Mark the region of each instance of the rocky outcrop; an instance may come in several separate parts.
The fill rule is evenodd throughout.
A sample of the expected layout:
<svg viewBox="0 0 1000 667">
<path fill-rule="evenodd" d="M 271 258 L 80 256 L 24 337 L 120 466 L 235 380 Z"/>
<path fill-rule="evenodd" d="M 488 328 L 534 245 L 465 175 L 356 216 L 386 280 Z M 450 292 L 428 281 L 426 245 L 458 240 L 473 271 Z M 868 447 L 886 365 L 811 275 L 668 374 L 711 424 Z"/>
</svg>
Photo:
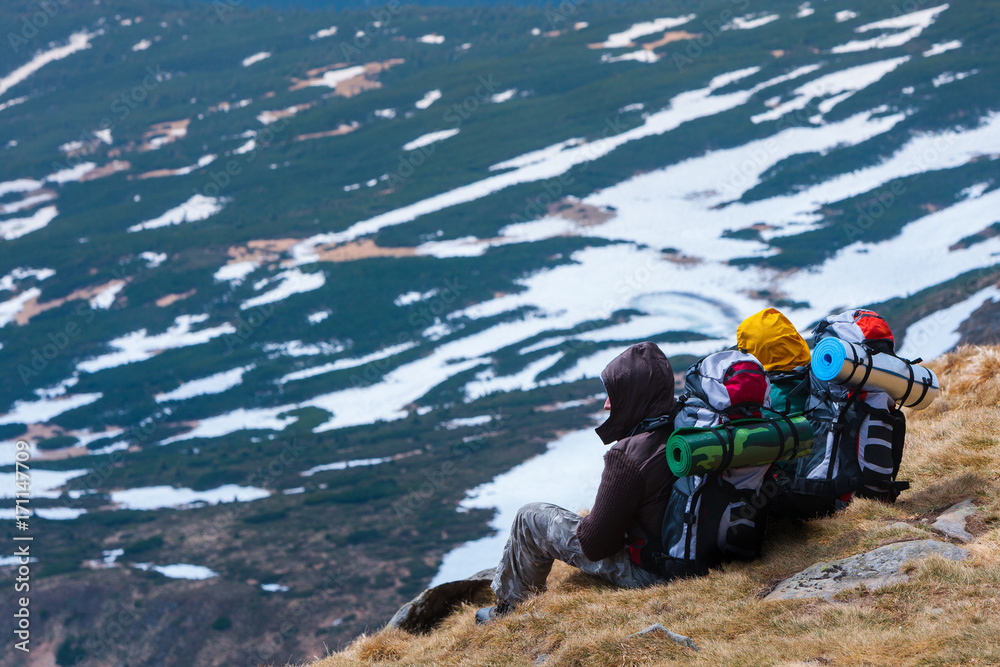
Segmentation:
<svg viewBox="0 0 1000 667">
<path fill-rule="evenodd" d="M 903 570 L 905 563 L 937 555 L 952 560 L 962 560 L 968 556 L 969 552 L 955 545 L 934 540 L 918 540 L 892 544 L 864 553 L 835 561 L 818 563 L 780 583 L 765 599 L 773 600 L 809 598 L 821 598 L 830 599 L 839 592 L 864 585 L 870 590 L 907 581 L 909 577 Z"/>
<path fill-rule="evenodd" d="M 966 519 L 978 511 L 970 498 L 953 506 L 944 512 L 933 524 L 933 528 L 954 539 L 964 542 L 970 542 L 975 538 L 966 529 Z"/>
<path fill-rule="evenodd" d="M 435 627 L 459 604 L 470 601 L 487 588 L 495 575 L 495 567 L 478 572 L 468 579 L 445 583 L 426 590 L 398 610 L 389 622 L 389 626 L 396 627 L 408 632 L 416 633 L 427 632 Z"/>
<path fill-rule="evenodd" d="M 645 636 L 664 636 L 677 643 L 696 651 L 701 651 L 691 638 L 671 631 L 658 622 L 648 627 L 643 630 L 628 636 L 626 639 Z"/>
</svg>

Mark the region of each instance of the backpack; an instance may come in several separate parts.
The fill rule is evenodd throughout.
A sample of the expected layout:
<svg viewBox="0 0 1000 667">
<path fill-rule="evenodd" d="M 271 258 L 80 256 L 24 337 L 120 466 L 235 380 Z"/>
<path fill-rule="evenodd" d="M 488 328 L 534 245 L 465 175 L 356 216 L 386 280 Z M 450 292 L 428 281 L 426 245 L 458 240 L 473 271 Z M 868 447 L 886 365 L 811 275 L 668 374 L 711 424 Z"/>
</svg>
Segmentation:
<svg viewBox="0 0 1000 667">
<path fill-rule="evenodd" d="M 810 370 L 804 411 L 814 429 L 815 444 L 811 455 L 798 460 L 793 473 L 786 467 L 779 471 L 776 481 L 787 492 L 774 507 L 804 518 L 827 514 L 846 506 L 854 495 L 894 502 L 900 491 L 909 487 L 909 483 L 896 481 L 901 461 L 906 428 L 905 417 L 888 394 L 881 391 L 857 391 L 838 383 L 821 381 Z M 865 347 L 873 352 L 894 353 L 893 334 L 883 318 L 868 310 L 852 310 L 822 320 L 813 332 L 816 341 L 833 336 Z"/>
<path fill-rule="evenodd" d="M 678 479 L 672 486 L 662 525 L 662 552 L 655 557 L 657 565 L 667 576 L 688 576 L 705 574 L 709 568 L 732 559 L 749 560 L 760 555 L 765 527 L 767 498 L 778 491 L 769 477 L 770 464 L 728 469 L 720 473 L 691 475 Z M 706 356 L 694 365 L 685 376 L 685 390 L 680 398 L 672 421 L 675 428 L 690 427 L 706 428 L 745 418 L 760 418 L 770 404 L 770 381 L 761 364 L 751 355 L 733 349 Z"/>
</svg>

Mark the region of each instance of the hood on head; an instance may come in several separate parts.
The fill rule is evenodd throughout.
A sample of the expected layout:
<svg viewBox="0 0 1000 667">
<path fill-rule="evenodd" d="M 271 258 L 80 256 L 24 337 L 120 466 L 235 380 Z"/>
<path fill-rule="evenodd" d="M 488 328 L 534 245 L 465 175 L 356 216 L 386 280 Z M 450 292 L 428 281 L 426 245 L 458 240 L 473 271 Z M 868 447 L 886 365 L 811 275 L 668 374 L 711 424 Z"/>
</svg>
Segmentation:
<svg viewBox="0 0 1000 667">
<path fill-rule="evenodd" d="M 790 371 L 797 367 L 809 364 L 811 357 L 808 346 L 794 326 L 784 315 L 774 308 L 769 308 L 759 312 L 743 321 L 737 329 L 737 343 L 739 348 L 757 358 L 768 372 L 779 371 Z"/>
<path fill-rule="evenodd" d="M 595 430 L 605 445 L 627 437 L 642 420 L 668 413 L 674 407 L 674 377 L 670 363 L 664 354 L 653 342 L 643 342 L 630 347 L 609 363 L 600 375 L 611 402 L 611 410 L 607 420 Z"/>
</svg>

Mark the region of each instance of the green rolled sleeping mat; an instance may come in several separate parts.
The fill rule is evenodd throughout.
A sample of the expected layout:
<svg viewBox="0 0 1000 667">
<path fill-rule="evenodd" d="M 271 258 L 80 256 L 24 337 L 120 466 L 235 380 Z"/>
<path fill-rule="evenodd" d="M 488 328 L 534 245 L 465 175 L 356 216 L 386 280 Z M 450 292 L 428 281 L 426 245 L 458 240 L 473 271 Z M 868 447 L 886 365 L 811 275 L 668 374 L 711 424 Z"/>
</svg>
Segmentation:
<svg viewBox="0 0 1000 667">
<path fill-rule="evenodd" d="M 680 478 L 695 474 L 717 473 L 733 468 L 763 465 L 800 458 L 811 452 L 814 436 L 812 427 L 802 414 L 793 414 L 786 418 L 737 420 L 727 424 L 709 428 L 679 428 L 671 435 L 666 446 L 666 454 L 671 472 Z"/>
</svg>

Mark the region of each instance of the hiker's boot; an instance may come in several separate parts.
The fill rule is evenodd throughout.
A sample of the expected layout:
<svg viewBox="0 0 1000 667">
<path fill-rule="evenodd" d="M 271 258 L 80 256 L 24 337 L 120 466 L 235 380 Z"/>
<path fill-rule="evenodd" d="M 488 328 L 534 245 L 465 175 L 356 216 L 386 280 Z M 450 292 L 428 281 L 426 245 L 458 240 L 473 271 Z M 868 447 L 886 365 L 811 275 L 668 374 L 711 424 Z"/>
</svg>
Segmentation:
<svg viewBox="0 0 1000 667">
<path fill-rule="evenodd" d="M 511 611 L 511 606 L 505 601 L 500 601 L 494 606 L 482 608 L 477 611 L 475 617 L 476 624 L 485 624 L 493 621 L 500 617 L 505 615 Z"/>
</svg>

